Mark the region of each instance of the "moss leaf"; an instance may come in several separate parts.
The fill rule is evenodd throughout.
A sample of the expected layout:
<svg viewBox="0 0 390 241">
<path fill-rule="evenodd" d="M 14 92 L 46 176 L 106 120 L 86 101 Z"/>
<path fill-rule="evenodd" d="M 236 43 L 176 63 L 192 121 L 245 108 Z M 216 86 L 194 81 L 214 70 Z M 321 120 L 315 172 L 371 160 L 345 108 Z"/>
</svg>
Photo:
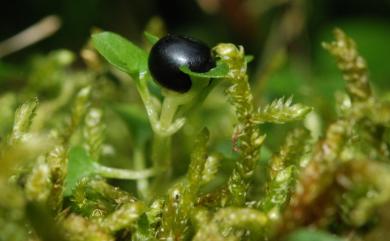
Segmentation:
<svg viewBox="0 0 390 241">
<path fill-rule="evenodd" d="M 266 123 L 271 123 L 282 124 L 288 122 L 294 121 L 301 120 L 312 110 L 312 108 L 298 103 L 293 105 L 292 97 L 286 99 L 283 97 L 276 100 L 271 103 L 263 108 L 260 108 L 256 114 L 253 118 L 254 122 L 259 124 Z"/>
</svg>

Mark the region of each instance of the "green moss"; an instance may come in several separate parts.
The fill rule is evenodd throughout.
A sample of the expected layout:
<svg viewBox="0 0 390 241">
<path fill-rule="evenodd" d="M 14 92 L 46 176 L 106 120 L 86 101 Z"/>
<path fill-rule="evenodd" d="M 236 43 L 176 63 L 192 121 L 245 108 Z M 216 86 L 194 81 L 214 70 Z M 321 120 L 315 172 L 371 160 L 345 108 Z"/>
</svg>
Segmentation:
<svg viewBox="0 0 390 241">
<path fill-rule="evenodd" d="M 243 47 L 230 44 L 219 44 L 212 50 L 218 61 L 217 67 L 206 73 L 195 73 L 183 67 L 182 71 L 199 81 L 189 93 L 181 94 L 163 89 L 158 93 L 149 89 L 152 80 L 146 69 L 146 51 L 116 34 L 104 33 L 93 36 L 96 49 L 115 66 L 131 76 L 113 69 L 95 54 L 94 67 L 76 71 L 69 66 L 74 54 L 66 52 L 56 52 L 48 55 L 39 66 L 50 66 L 44 71 L 38 71 L 20 93 L 8 93 L 0 96 L 1 112 L 0 134 L 6 133 L 0 141 L 0 240 L 92 240 L 96 241 L 129 240 L 286 240 L 340 240 L 353 234 L 364 239 L 363 229 L 374 224 L 377 209 L 390 200 L 389 135 L 390 105 L 373 91 L 366 62 L 357 49 L 357 44 L 339 28 L 335 32 L 335 41 L 323 45 L 335 59 L 345 81 L 345 93 L 340 89 L 335 102 L 337 116 L 328 116 L 322 133 L 320 128 L 311 133 L 301 122 L 310 113 L 318 117 L 325 113 L 311 107 L 307 96 L 297 98 L 304 103 L 293 103 L 291 98 L 281 97 L 258 106 L 252 91 L 247 72 L 248 59 Z M 274 154 L 268 145 L 268 136 L 286 139 Z M 267 127 L 272 125 L 287 126 L 291 121 L 297 127 L 287 134 Z M 53 94 L 50 98 L 29 98 L 41 91 Z M 70 56 L 64 63 L 54 61 L 60 53 Z M 115 95 L 101 88 L 113 89 L 115 80 L 120 83 Z M 34 84 L 41 75 L 52 77 L 40 85 Z M 313 119 L 305 119 L 306 126 L 311 127 Z M 148 39 L 153 42 L 158 39 L 148 33 Z M 316 227 L 312 230 L 302 229 L 308 226 Z M 206 106 L 201 106 L 207 97 Z M 19 101 L 21 106 L 14 110 Z M 136 89 L 140 96 L 134 96 Z M 213 82 L 204 81 L 213 78 Z"/>
</svg>

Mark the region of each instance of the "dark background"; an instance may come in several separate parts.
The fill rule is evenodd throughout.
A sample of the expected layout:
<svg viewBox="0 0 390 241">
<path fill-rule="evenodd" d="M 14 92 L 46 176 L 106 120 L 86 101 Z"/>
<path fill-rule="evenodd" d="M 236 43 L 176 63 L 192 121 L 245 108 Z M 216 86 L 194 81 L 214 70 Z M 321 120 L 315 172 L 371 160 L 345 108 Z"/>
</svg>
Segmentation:
<svg viewBox="0 0 390 241">
<path fill-rule="evenodd" d="M 31 48 L 26 51 L 46 51 L 56 48 L 69 48 L 75 50 L 80 49 L 88 38 L 92 26 L 118 32 L 132 39 L 139 40 L 142 32 L 149 19 L 154 16 L 160 16 L 165 22 L 168 31 L 194 35 L 212 44 L 222 41 L 242 44 L 250 51 L 261 51 L 262 44 L 271 30 L 270 26 L 271 22 L 279 17 L 292 3 L 297 2 L 302 5 L 302 11 L 305 18 L 305 29 L 301 32 L 301 36 L 307 33 L 307 40 L 313 43 L 324 27 L 348 20 L 362 19 L 376 21 L 388 25 L 390 20 L 390 0 L 324 0 L 302 1 L 269 1 L 252 0 L 248 1 L 232 0 L 218 0 L 220 7 L 213 12 L 209 13 L 194 0 L 116 0 L 112 1 L 104 0 L 16 0 L 14 1 L 3 1 L 0 10 L 0 41 L 15 34 L 46 16 L 52 14 L 56 14 L 62 19 L 63 25 L 59 32 L 50 38 Z M 262 8 L 266 5 L 270 5 L 267 10 L 260 14 L 252 13 Z M 25 50 L 21 55 L 26 54 Z"/>
</svg>

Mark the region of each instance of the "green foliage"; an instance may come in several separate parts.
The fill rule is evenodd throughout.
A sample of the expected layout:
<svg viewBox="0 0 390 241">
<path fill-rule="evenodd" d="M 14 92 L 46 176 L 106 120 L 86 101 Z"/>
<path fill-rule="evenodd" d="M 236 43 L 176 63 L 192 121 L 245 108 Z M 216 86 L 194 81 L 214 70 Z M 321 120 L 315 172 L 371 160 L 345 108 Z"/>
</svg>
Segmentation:
<svg viewBox="0 0 390 241">
<path fill-rule="evenodd" d="M 213 219 L 209 222 L 203 223 L 196 235 L 195 234 L 194 240 L 198 241 L 203 240 L 214 240 L 218 241 L 227 240 L 231 241 L 236 240 L 241 240 L 242 236 L 250 237 L 250 240 L 258 240 L 260 237 L 261 229 L 268 221 L 266 216 L 262 213 L 258 211 L 253 209 L 243 208 L 222 208 L 214 215 Z M 249 230 L 248 234 L 244 236 L 243 229 Z"/>
<path fill-rule="evenodd" d="M 96 170 L 94 162 L 95 161 L 90 158 L 85 150 L 81 147 L 73 147 L 69 152 L 68 168 L 67 166 L 68 173 L 66 177 L 65 184 L 66 184 L 65 189 L 65 195 L 69 196 L 70 195 L 80 179 L 87 176 L 91 175 Z"/>
<path fill-rule="evenodd" d="M 15 142 L 23 140 L 23 139 L 25 135 L 28 131 L 31 125 L 32 120 L 35 114 L 36 109 L 38 105 L 38 100 L 39 99 L 35 98 L 25 103 L 16 110 L 14 123 L 11 136 L 10 135 L 9 141 L 11 144 Z"/>
<path fill-rule="evenodd" d="M 69 152 L 69 157 L 67 169 L 68 171 L 65 182 L 65 195 L 70 195 L 72 191 L 79 181 L 84 177 L 90 176 L 96 174 L 108 178 L 128 179 L 132 180 L 141 179 L 149 177 L 153 175 L 153 170 L 146 170 L 148 169 L 138 171 L 119 169 L 108 167 L 101 165 L 89 156 L 86 150 L 79 146 L 77 146 L 72 148 Z"/>
<path fill-rule="evenodd" d="M 100 178 L 96 177 L 85 177 L 80 180 L 77 184 L 74 190 L 72 197 L 72 207 L 75 211 L 77 213 L 87 217 L 96 218 L 102 217 L 114 212 L 117 207 L 125 204 L 134 202 L 134 197 L 130 195 L 130 194 L 110 185 L 104 180 Z"/>
<path fill-rule="evenodd" d="M 180 67 L 180 70 L 185 73 L 191 76 L 196 77 L 207 78 L 205 79 L 212 78 L 222 78 L 226 77 L 229 71 L 229 69 L 228 65 L 220 61 L 218 61 L 216 67 L 215 67 L 211 69 L 207 72 L 203 73 L 199 73 L 191 71 L 188 67 L 189 66 L 184 66 Z"/>
<path fill-rule="evenodd" d="M 104 138 L 104 132 L 105 128 L 102 118 L 103 120 L 103 115 L 102 110 L 95 108 L 91 108 L 87 114 L 86 113 L 85 121 L 84 136 L 87 141 L 87 149 L 91 158 L 97 161 L 99 160 L 100 155 L 103 142 Z"/>
<path fill-rule="evenodd" d="M 209 131 L 205 128 L 198 136 L 194 144 L 194 147 L 191 154 L 191 160 L 188 172 L 186 178 L 186 183 L 182 183 L 175 185 L 172 189 L 168 191 L 168 198 L 162 213 L 162 224 L 159 235 L 159 239 L 186 239 L 191 228 L 189 222 L 195 206 L 195 202 L 202 182 L 202 176 L 207 157 L 207 148 L 206 148 L 209 137 Z"/>
<path fill-rule="evenodd" d="M 270 216 L 280 216 L 284 207 L 288 202 L 294 187 L 296 183 L 297 173 L 301 164 L 300 162 L 308 148 L 308 140 L 310 140 L 309 131 L 302 129 L 296 129 L 286 137 L 285 142 L 280 151 L 271 158 L 268 173 L 269 177 L 266 186 L 266 196 L 261 200 L 260 209 Z"/>
<path fill-rule="evenodd" d="M 252 55 L 246 55 L 245 58 L 245 60 L 247 64 L 253 61 L 254 60 L 254 56 Z"/>
<path fill-rule="evenodd" d="M 371 89 L 369 85 L 369 80 L 368 76 L 367 65 L 364 59 L 359 54 L 356 47 L 356 44 L 353 39 L 349 38 L 344 32 L 337 28 L 334 32 L 336 39 L 337 40 L 329 44 L 325 43 L 323 45 L 331 54 L 335 56 L 338 64 L 339 69 L 343 72 L 343 77 L 347 82 L 346 88 L 352 100 L 358 99 L 359 100 L 363 100 L 369 98 L 371 95 Z"/>
<path fill-rule="evenodd" d="M 109 62 L 120 70 L 132 75 L 137 75 L 142 72 L 147 70 L 147 53 L 122 37 L 114 33 L 108 32 L 103 32 L 92 35 L 93 44 L 96 48 Z"/>
<path fill-rule="evenodd" d="M 66 145 L 70 140 L 70 139 L 74 133 L 78 128 L 82 122 L 85 115 L 89 108 L 90 102 L 91 88 L 92 87 L 88 86 L 83 88 L 78 92 L 75 100 L 72 107 L 72 110 L 70 122 L 67 127 L 67 129 L 63 134 L 63 141 Z"/>
<path fill-rule="evenodd" d="M 109 32 L 94 34 L 91 40 L 98 52 L 116 67 L 131 76 L 105 66 L 91 48 L 95 68 L 75 71 L 70 65 L 74 54 L 59 51 L 48 55 L 48 62 L 39 62 L 37 66 L 50 66 L 50 71 L 37 71 L 36 75 L 54 77 L 41 85 L 27 86 L 20 94 L 11 92 L 0 96 L 0 133 L 2 138 L 0 142 L 0 240 L 85 240 L 103 241 L 126 240 L 238 240 L 287 240 L 291 241 L 320 240 L 328 241 L 353 240 L 351 236 L 364 240 L 368 227 L 374 226 L 378 209 L 390 201 L 389 132 L 390 109 L 388 101 L 371 90 L 366 62 L 357 50 L 355 42 L 340 30 L 335 30 L 335 42 L 323 45 L 335 58 L 346 81 L 346 93 L 337 93 L 337 115 L 322 133 L 313 134 L 313 120 L 306 115 L 317 115 L 319 111 L 307 106 L 283 97 L 264 103 L 254 98 L 247 70 L 251 57 L 245 55 L 243 47 L 230 44 L 219 44 L 212 50 L 218 65 L 206 73 L 194 73 L 184 66 L 180 69 L 194 78 L 214 79 L 210 81 L 197 81 L 188 93 L 180 94 L 162 88 L 160 92 L 151 91 L 152 80 L 147 68 L 147 52 L 120 36 Z M 267 138 L 276 136 L 282 144 L 275 153 Z M 288 122 L 304 120 L 305 129 L 298 121 L 292 131 L 284 132 Z M 49 91 L 53 96 L 36 99 L 29 95 Z M 159 39 L 145 32 L 146 39 L 153 44 Z M 273 124 L 278 124 L 281 134 L 271 128 Z M 228 143 L 221 152 L 220 143 Z M 140 100 L 135 95 L 135 90 L 139 92 Z"/>
<path fill-rule="evenodd" d="M 266 136 L 260 134 L 259 128 L 257 126 L 251 119 L 254 114 L 254 105 L 253 98 L 248 81 L 248 77 L 246 71 L 246 64 L 244 52 L 242 47 L 238 48 L 232 44 L 220 44 L 214 48 L 214 50 L 217 56 L 227 62 L 229 66 L 229 74 L 226 79 L 231 85 L 227 91 L 231 102 L 235 109 L 236 115 L 238 122 L 236 126 L 238 147 L 240 155 L 240 160 L 237 161 L 232 174 L 229 179 L 228 184 L 229 193 L 230 193 L 229 201 L 233 205 L 243 205 L 245 202 L 249 186 L 249 182 L 253 175 L 253 171 L 255 168 L 261 146 Z"/>
<path fill-rule="evenodd" d="M 292 104 L 292 97 L 286 99 L 286 101 L 284 97 L 276 100 L 271 103 L 263 108 L 259 108 L 258 113 L 253 117 L 253 121 L 260 124 L 267 123 L 271 123 L 282 124 L 287 122 L 292 121 L 302 120 L 312 109 L 311 107 L 305 106 L 301 104 Z"/>
<path fill-rule="evenodd" d="M 158 37 L 153 35 L 153 34 L 150 33 L 145 31 L 144 34 L 145 38 L 147 39 L 150 44 L 155 44 L 159 39 Z"/>
<path fill-rule="evenodd" d="M 335 236 L 322 231 L 317 230 L 304 229 L 300 230 L 299 230 L 288 236 L 287 241 L 309 241 L 313 240 L 320 241 L 339 241 L 343 240 Z"/>
<path fill-rule="evenodd" d="M 48 202 L 54 211 L 58 211 L 62 209 L 63 205 L 63 198 L 65 190 L 65 179 L 67 175 L 67 169 L 64 169 L 65 166 L 67 166 L 67 154 L 64 147 L 60 145 L 56 145 L 46 156 L 46 161 L 50 169 L 51 176 L 50 177 L 52 183 L 52 187 L 50 193 Z"/>
<path fill-rule="evenodd" d="M 97 224 L 92 222 L 85 218 L 78 216 L 74 214 L 71 214 L 61 223 L 66 231 L 65 236 L 67 240 L 84 241 L 91 241 L 95 240 L 104 241 L 113 241 L 115 240 L 113 236 L 109 234 L 109 232 L 103 229 Z"/>
</svg>

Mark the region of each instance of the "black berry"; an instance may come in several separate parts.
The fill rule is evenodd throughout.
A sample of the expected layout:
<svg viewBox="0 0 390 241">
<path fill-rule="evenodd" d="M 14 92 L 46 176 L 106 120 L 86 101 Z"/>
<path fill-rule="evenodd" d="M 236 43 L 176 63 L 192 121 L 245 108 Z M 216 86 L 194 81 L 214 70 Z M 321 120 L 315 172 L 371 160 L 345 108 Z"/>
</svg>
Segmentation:
<svg viewBox="0 0 390 241">
<path fill-rule="evenodd" d="M 180 71 L 180 67 L 185 65 L 188 66 L 191 71 L 198 72 L 206 72 L 215 66 L 215 62 L 212 57 L 210 48 L 205 44 L 197 40 L 187 37 L 175 35 L 167 35 L 159 40 L 152 48 L 149 57 L 148 63 L 150 72 L 155 81 L 165 88 L 179 92 L 185 93 L 191 88 L 192 84 L 190 77 L 186 74 Z"/>
</svg>

